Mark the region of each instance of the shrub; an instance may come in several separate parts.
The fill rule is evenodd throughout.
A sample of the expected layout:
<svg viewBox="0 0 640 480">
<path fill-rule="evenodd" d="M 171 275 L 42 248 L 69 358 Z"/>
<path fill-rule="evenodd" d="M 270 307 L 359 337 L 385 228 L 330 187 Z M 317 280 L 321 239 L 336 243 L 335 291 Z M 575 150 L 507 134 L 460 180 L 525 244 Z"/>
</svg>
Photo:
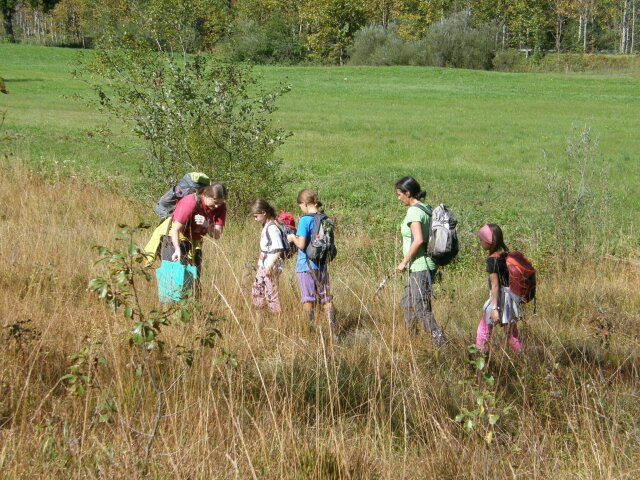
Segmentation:
<svg viewBox="0 0 640 480">
<path fill-rule="evenodd" d="M 522 53 L 512 49 L 509 49 L 498 52 L 492 60 L 493 69 L 498 71 L 507 72 L 523 72 L 526 68 L 526 59 Z"/>
<path fill-rule="evenodd" d="M 355 34 L 353 44 L 349 51 L 350 59 L 350 63 L 356 65 L 407 65 L 412 63 L 412 54 L 415 49 L 413 43 L 402 40 L 398 35 L 396 26 L 392 25 L 386 28 L 380 25 L 364 27 Z"/>
<path fill-rule="evenodd" d="M 224 55 L 231 61 L 248 61 L 256 63 L 297 63 L 305 59 L 306 53 L 305 41 L 303 37 L 292 33 L 292 27 L 277 15 L 272 17 L 264 24 L 260 24 L 252 20 L 243 19 L 236 22 L 229 38 L 223 46 Z"/>
<path fill-rule="evenodd" d="M 213 178 L 228 183 L 232 207 L 245 204 L 255 195 L 269 197 L 280 190 L 283 184 L 280 172 L 280 161 L 274 157 L 276 150 L 284 141 L 288 134 L 271 126 L 269 115 L 275 111 L 275 100 L 289 88 L 284 86 L 280 91 L 262 92 L 255 86 L 257 82 L 249 68 L 217 62 L 202 56 L 181 57 L 169 52 L 158 52 L 151 50 L 146 42 L 123 36 L 117 44 L 98 49 L 86 69 L 99 80 L 93 84 L 102 108 L 124 121 L 146 144 L 148 156 L 143 169 L 147 183 L 145 191 L 155 197 L 187 172 L 195 170 L 206 172 Z"/>
<path fill-rule="evenodd" d="M 486 24 L 475 26 L 471 23 L 471 17 L 470 12 L 464 11 L 452 15 L 446 19 L 431 26 L 426 33 L 424 40 L 426 49 L 425 60 L 431 64 L 441 67 L 468 68 L 477 69 L 490 69 L 492 65 L 492 60 L 495 53 L 495 37 L 497 29 L 494 25 Z"/>
</svg>

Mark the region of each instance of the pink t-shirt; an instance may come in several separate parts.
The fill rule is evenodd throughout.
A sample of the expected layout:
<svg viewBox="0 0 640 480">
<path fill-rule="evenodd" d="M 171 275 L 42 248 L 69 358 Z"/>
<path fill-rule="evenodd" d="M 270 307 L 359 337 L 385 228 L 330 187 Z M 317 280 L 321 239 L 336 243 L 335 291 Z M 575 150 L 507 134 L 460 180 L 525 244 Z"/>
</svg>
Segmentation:
<svg viewBox="0 0 640 480">
<path fill-rule="evenodd" d="M 210 225 L 215 225 L 224 226 L 226 218 L 226 205 L 224 204 L 209 210 L 204 204 L 204 199 L 200 196 L 200 205 L 196 209 L 195 195 L 191 194 L 179 200 L 173 213 L 172 217 L 172 221 L 177 221 L 185 226 L 183 233 L 186 237 L 192 240 L 200 240 L 207 232 L 207 228 L 197 225 L 194 220 L 194 216 L 197 214 L 203 215 L 208 221 Z"/>
</svg>

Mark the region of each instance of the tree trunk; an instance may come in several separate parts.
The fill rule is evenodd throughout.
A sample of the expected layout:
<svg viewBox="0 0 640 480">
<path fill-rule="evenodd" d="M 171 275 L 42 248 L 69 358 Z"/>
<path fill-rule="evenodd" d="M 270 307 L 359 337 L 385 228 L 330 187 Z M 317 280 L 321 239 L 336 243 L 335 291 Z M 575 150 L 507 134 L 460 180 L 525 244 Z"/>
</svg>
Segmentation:
<svg viewBox="0 0 640 480">
<path fill-rule="evenodd" d="M 627 38 L 628 32 L 627 24 L 628 6 L 628 0 L 625 0 L 623 4 L 622 18 L 621 23 L 621 32 L 620 53 L 624 54 L 628 53 L 628 36 Z"/>
<path fill-rule="evenodd" d="M 587 47 L 588 43 L 587 39 L 588 29 L 588 24 L 589 16 L 588 5 L 586 5 L 585 12 L 585 16 L 583 24 L 583 52 L 586 53 L 587 51 Z"/>
<path fill-rule="evenodd" d="M 637 19 L 637 0 L 633 0 L 632 15 L 631 37 L 631 43 L 630 50 L 631 54 L 635 54 L 635 27 Z"/>
<path fill-rule="evenodd" d="M 5 31 L 5 35 L 7 39 L 10 43 L 15 43 L 15 39 L 13 26 L 14 6 L 6 6 L 2 8 L 3 26 Z"/>
</svg>

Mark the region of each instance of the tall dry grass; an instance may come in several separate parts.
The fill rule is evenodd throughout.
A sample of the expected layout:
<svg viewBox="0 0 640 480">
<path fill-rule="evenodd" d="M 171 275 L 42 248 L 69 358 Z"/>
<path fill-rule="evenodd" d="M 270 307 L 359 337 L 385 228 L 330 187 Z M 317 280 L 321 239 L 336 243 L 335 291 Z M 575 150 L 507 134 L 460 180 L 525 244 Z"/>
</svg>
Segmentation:
<svg viewBox="0 0 640 480">
<path fill-rule="evenodd" d="M 436 317 L 445 327 L 451 343 L 444 352 L 434 350 L 425 334 L 411 340 L 403 329 L 399 304 L 401 279 L 390 280 L 378 299 L 372 292 L 394 260 L 376 252 L 375 239 L 360 237 L 340 238 L 341 253 L 331 270 L 342 340 L 336 347 L 325 341 L 328 331 L 309 332 L 300 312 L 291 261 L 280 280 L 284 312 L 279 318 L 254 312 L 248 297 L 253 271 L 244 265 L 255 260 L 258 228 L 249 222 L 230 222 L 221 242 L 205 244 L 202 305 L 222 320 L 222 347 L 236 355 L 238 367 L 216 361 L 216 351 L 201 350 L 190 369 L 173 353 L 176 345 L 192 345 L 203 328 L 202 314 L 185 326 L 177 322 L 164 329 L 165 352 L 153 357 L 151 366 L 165 393 L 165 406 L 150 456 L 149 475 L 156 478 L 483 478 L 485 466 L 489 478 L 621 479 L 638 477 L 640 404 L 638 394 L 639 278 L 636 264 L 604 260 L 570 265 L 549 259 L 541 266 L 538 308 L 521 327 L 527 354 L 515 359 L 502 349 L 504 335 L 496 331 L 489 369 L 496 379 L 496 403 L 512 410 L 498 422 L 496 438 L 488 448 L 477 431 L 467 435 L 453 419 L 462 407 L 473 409 L 472 388 L 459 380 L 476 381 L 465 349 L 472 341 L 487 287 L 481 259 L 476 270 L 445 273 L 435 304 Z M 92 245 L 113 246 L 117 224 L 153 220 L 148 210 L 79 179 L 47 184 L 18 165 L 3 166 L 0 183 L 1 335 L 0 354 L 0 476 L 6 478 L 135 478 L 143 475 L 140 464 L 155 412 L 154 395 L 145 375 L 137 378 L 134 367 L 140 360 L 139 352 L 128 345 L 129 321 L 103 307 L 86 289 L 88 281 L 99 273 Z M 69 394 L 60 380 L 70 365 L 69 355 L 87 346 L 93 385 L 81 398 Z M 155 283 L 148 283 L 140 298 L 149 309 L 155 305 Z"/>
</svg>

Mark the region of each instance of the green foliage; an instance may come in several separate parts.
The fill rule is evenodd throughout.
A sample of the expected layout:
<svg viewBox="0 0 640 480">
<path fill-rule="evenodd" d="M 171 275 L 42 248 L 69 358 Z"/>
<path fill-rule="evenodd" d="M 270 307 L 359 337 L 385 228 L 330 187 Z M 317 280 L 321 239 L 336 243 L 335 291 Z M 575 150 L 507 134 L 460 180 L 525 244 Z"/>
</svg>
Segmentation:
<svg viewBox="0 0 640 480">
<path fill-rule="evenodd" d="M 456 415 L 455 421 L 461 424 L 466 433 L 471 433 L 475 427 L 480 427 L 482 436 L 486 445 L 490 445 L 494 439 L 496 426 L 500 418 L 508 414 L 510 407 L 500 407 L 496 399 L 495 378 L 487 372 L 488 362 L 484 354 L 478 350 L 474 345 L 468 346 L 468 352 L 472 358 L 469 362 L 475 372 L 475 380 L 464 380 L 459 382 L 469 388 L 473 403 L 472 409 L 461 408 L 460 413 Z"/>
<path fill-rule="evenodd" d="M 463 11 L 450 16 L 442 21 L 434 24 L 429 28 L 424 38 L 426 53 L 426 64 L 444 67 L 483 69 L 489 69 L 495 52 L 495 39 L 497 27 L 490 24 L 485 24 L 477 26 L 473 25 L 470 12 Z"/>
<path fill-rule="evenodd" d="M 324 62 L 343 65 L 347 58 L 347 50 L 355 33 L 366 23 L 366 19 L 362 2 L 355 0 L 327 0 L 323 2 L 317 2 L 310 8 L 309 16 L 314 26 L 313 30 L 308 36 L 308 43 L 311 53 L 310 57 Z"/>
<path fill-rule="evenodd" d="M 149 355 L 154 352 L 159 353 L 163 350 L 164 343 L 161 339 L 162 328 L 171 325 L 176 318 L 185 325 L 201 312 L 201 306 L 197 302 L 186 299 L 159 310 L 154 308 L 145 308 L 141 300 L 140 283 L 142 279 L 147 283 L 151 281 L 150 267 L 143 249 L 134 242 L 134 236 L 149 226 L 142 223 L 135 227 L 120 225 L 121 230 L 115 238 L 125 246 L 120 250 L 111 250 L 103 246 L 95 247 L 99 254 L 99 259 L 95 264 L 104 264 L 107 270 L 106 275 L 92 279 L 89 284 L 89 289 L 115 312 L 121 311 L 124 318 L 133 323 L 129 336 L 129 345 L 142 353 L 142 361 L 135 366 L 136 376 L 148 379 L 156 400 L 153 423 L 148 434 L 143 458 L 141 464 L 143 472 L 147 472 L 149 453 L 157 430 L 162 418 L 165 391 L 160 388 L 159 374 L 153 370 Z M 93 382 L 92 367 L 96 361 L 86 346 L 78 352 L 70 356 L 71 365 L 67 374 L 60 379 L 67 383 L 68 390 L 78 396 L 82 396 Z M 195 346 L 176 345 L 175 355 L 182 359 L 186 368 L 191 367 L 197 353 L 204 348 L 214 348 L 222 335 L 218 327 L 220 320 L 208 311 L 204 316 L 202 334 L 196 338 Z M 112 413 L 117 411 L 115 400 L 106 400 L 99 405 L 96 411 L 100 422 L 106 422 Z M 234 355 L 222 349 L 221 354 L 213 360 L 235 367 L 236 363 Z"/>
<path fill-rule="evenodd" d="M 398 34 L 397 25 L 389 25 L 388 27 L 378 26 L 366 26 L 359 30 L 354 36 L 353 44 L 349 50 L 350 64 L 357 65 L 407 65 L 416 63 L 414 58 L 417 48 L 417 43 L 403 40 Z"/>
<path fill-rule="evenodd" d="M 67 373 L 60 380 L 65 383 L 69 394 L 81 397 L 85 394 L 88 388 L 95 385 L 95 370 L 98 366 L 102 366 L 106 365 L 106 359 L 99 352 L 96 348 L 100 345 L 99 341 L 87 339 L 87 345 L 83 346 L 80 350 L 68 356 L 70 364 L 67 369 Z"/>
<path fill-rule="evenodd" d="M 283 182 L 279 168 L 281 163 L 274 155 L 278 147 L 283 144 L 288 134 L 271 126 L 270 117 L 276 109 L 275 103 L 280 95 L 290 90 L 285 85 L 274 91 L 257 91 L 257 81 L 248 67 L 221 63 L 204 56 L 179 57 L 170 52 L 158 52 L 151 50 L 143 39 L 127 36 L 98 50 L 92 61 L 86 65 L 86 71 L 99 80 L 92 83 L 101 107 L 131 126 L 133 132 L 146 143 L 148 158 L 144 169 L 149 185 L 148 190 L 155 195 L 172 185 L 187 171 L 206 171 L 212 179 L 226 183 L 236 205 L 243 205 L 257 195 L 268 197 L 281 189 Z"/>
<path fill-rule="evenodd" d="M 514 72 L 523 71 L 526 65 L 524 54 L 516 50 L 510 49 L 498 51 L 492 61 L 492 66 L 494 70 L 505 72 Z"/>
<path fill-rule="evenodd" d="M 353 45 L 349 51 L 351 56 L 351 63 L 358 65 L 420 65 L 480 69 L 490 69 L 495 49 L 494 41 L 496 28 L 488 23 L 478 26 L 472 24 L 469 12 L 460 12 L 431 25 L 420 40 L 402 39 L 395 24 L 385 28 L 380 26 L 367 26 L 358 31 L 354 37 Z"/>
<path fill-rule="evenodd" d="M 276 15 L 271 17 L 266 23 L 259 23 L 255 20 L 239 19 L 234 22 L 230 36 L 223 46 L 224 56 L 231 61 L 238 62 L 246 61 L 267 64 L 276 62 L 288 64 L 297 63 L 305 59 L 307 51 L 306 46 L 306 38 L 302 35 L 292 33 L 295 27 L 285 21 L 282 17 Z"/>
<path fill-rule="evenodd" d="M 583 253 L 586 246 L 596 244 L 603 246 L 609 241 L 607 233 L 612 227 L 609 210 L 608 174 L 599 156 L 599 140 L 592 138 L 590 127 L 586 126 L 580 131 L 576 131 L 567 141 L 567 165 L 558 162 L 555 166 L 545 165 L 543 172 L 547 187 L 547 218 L 554 235 L 554 249 L 570 251 L 574 255 Z"/>
</svg>

